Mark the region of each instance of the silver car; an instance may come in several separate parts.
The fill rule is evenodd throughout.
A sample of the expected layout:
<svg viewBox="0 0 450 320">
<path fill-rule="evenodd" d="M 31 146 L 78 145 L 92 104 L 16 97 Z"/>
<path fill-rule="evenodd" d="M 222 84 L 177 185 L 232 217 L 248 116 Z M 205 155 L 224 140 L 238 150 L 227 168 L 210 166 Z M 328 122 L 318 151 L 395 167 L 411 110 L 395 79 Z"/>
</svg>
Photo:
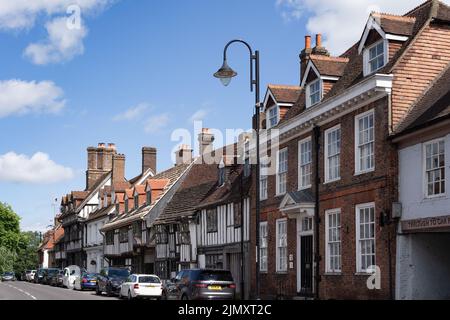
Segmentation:
<svg viewBox="0 0 450 320">
<path fill-rule="evenodd" d="M 4 272 L 1 278 L 3 282 L 4 281 L 14 281 L 16 280 L 15 273 L 13 272 Z"/>
</svg>

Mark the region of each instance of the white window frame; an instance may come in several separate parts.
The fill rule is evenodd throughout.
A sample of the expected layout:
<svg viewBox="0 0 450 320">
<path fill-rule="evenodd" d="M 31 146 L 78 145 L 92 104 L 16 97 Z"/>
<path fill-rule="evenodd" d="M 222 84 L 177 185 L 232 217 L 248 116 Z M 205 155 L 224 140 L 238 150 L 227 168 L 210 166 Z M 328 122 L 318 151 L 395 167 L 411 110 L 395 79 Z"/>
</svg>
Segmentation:
<svg viewBox="0 0 450 320">
<path fill-rule="evenodd" d="M 268 272 L 268 225 L 267 221 L 265 221 L 260 223 L 260 247 L 259 245 L 260 253 L 260 271 L 263 272 Z M 263 253 L 265 250 L 265 258 L 263 254 Z"/>
<path fill-rule="evenodd" d="M 268 199 L 268 168 L 270 165 L 270 158 L 268 157 L 264 157 L 261 159 L 260 166 L 260 201 Z"/>
<path fill-rule="evenodd" d="M 278 196 L 286 194 L 287 190 L 288 167 L 288 149 L 287 147 L 277 151 L 276 176 L 276 195 Z M 286 153 L 286 170 L 282 172 L 280 172 L 280 156 L 282 153 Z M 285 175 L 284 184 L 284 190 L 280 190 L 280 182 L 281 175 Z"/>
<path fill-rule="evenodd" d="M 287 257 L 288 259 L 287 238 L 287 218 L 282 218 L 284 219 L 280 219 L 276 220 L 276 244 L 275 242 L 276 250 L 276 272 L 281 273 L 286 273 L 288 270 L 288 264 Z M 279 245 L 282 241 L 280 237 L 280 227 L 281 223 L 285 225 L 285 238 L 283 241 L 283 246 Z M 285 264 L 283 265 L 280 264 L 280 257 L 281 259 L 280 253 L 280 249 L 281 249 L 284 248 L 285 250 Z"/>
<path fill-rule="evenodd" d="M 430 199 L 445 196 L 447 192 L 446 169 L 446 145 L 445 138 L 434 139 L 423 143 L 423 193 L 425 198 Z M 428 145 L 437 144 L 439 145 L 440 142 L 442 142 L 444 146 L 444 154 L 443 152 L 444 159 L 444 167 L 437 167 L 433 169 L 427 170 L 427 159 L 426 150 Z M 444 181 L 444 192 L 437 194 L 428 195 L 428 177 L 427 173 L 430 171 L 441 170 L 439 169 L 444 169 L 444 174 L 440 181 Z M 438 155 L 439 157 L 439 152 Z"/>
<path fill-rule="evenodd" d="M 306 89 L 306 108 L 312 107 L 313 106 L 321 102 L 323 95 L 323 85 L 322 80 L 319 76 L 318 78 L 314 80 L 307 84 Z M 319 98 L 317 102 L 313 103 L 311 99 L 311 95 L 318 93 L 319 94 Z M 318 92 L 316 92 L 312 93 L 311 90 L 312 86 L 317 83 L 319 84 L 319 87 Z"/>
<path fill-rule="evenodd" d="M 361 247 L 361 242 L 362 240 L 360 236 L 360 210 L 369 208 L 373 208 L 374 214 L 373 224 L 374 226 L 374 231 L 373 238 L 366 238 L 363 240 L 373 240 L 374 252 L 374 261 L 373 265 L 377 264 L 376 263 L 376 226 L 377 228 L 376 220 L 377 222 L 376 215 L 376 208 L 374 202 L 359 204 L 355 206 L 355 224 L 356 238 L 355 236 L 356 242 L 356 273 L 371 273 L 373 270 L 361 268 L 361 254 L 362 256 Z"/>
<path fill-rule="evenodd" d="M 340 124 L 326 130 L 325 133 L 325 141 L 324 146 L 325 154 L 324 158 L 325 166 L 325 183 L 328 183 L 340 180 L 341 178 L 341 174 L 340 170 L 341 164 L 341 153 L 342 139 L 341 135 L 342 133 Z M 328 149 L 329 138 L 329 134 L 338 130 L 339 130 L 339 152 L 331 157 L 335 157 L 337 156 L 339 157 L 339 161 L 338 167 L 339 173 L 338 177 L 330 178 L 329 167 L 329 163 L 330 157 Z"/>
<path fill-rule="evenodd" d="M 267 109 L 266 113 L 267 117 L 266 127 L 269 129 L 278 125 L 280 119 L 279 106 L 276 104 Z M 271 120 L 276 116 L 276 122 L 273 126 Z M 275 111 L 275 116 L 271 116 L 271 113 L 274 109 Z"/>
<path fill-rule="evenodd" d="M 303 139 L 298 142 L 298 190 L 308 189 L 312 186 L 311 182 L 312 176 L 312 138 L 310 137 L 306 137 L 308 138 Z M 303 162 L 302 149 L 302 145 L 308 144 L 306 143 L 309 143 L 309 158 L 310 156 L 309 162 Z M 309 176 L 309 184 L 304 184 L 303 182 L 303 178 Z M 309 173 L 303 174 L 304 168 L 306 173 L 308 167 L 309 165 Z M 308 151 L 304 152 L 307 153 Z"/>
<path fill-rule="evenodd" d="M 342 236 L 341 231 L 342 221 L 341 208 L 336 208 L 338 209 L 325 210 L 326 224 L 325 241 L 326 245 L 325 252 L 326 262 L 326 273 L 342 273 Z M 339 244 L 339 255 L 334 255 L 334 257 L 339 257 L 340 262 L 339 265 L 339 269 L 335 269 L 331 267 L 331 259 L 330 244 Z M 332 228 L 337 229 L 339 239 L 331 241 L 329 235 L 330 237 L 330 216 L 339 214 L 339 225 L 336 220 L 336 225 L 332 226 Z"/>
<path fill-rule="evenodd" d="M 389 44 L 387 39 L 380 39 L 380 40 L 364 48 L 363 55 L 363 63 L 364 67 L 363 68 L 364 76 L 370 75 L 375 73 L 382 68 L 388 63 L 389 55 Z M 370 50 L 375 47 L 379 45 L 381 43 L 383 43 L 383 65 L 379 68 L 375 70 L 371 70 L 370 63 Z"/>
<path fill-rule="evenodd" d="M 359 114 L 355 116 L 354 138 L 355 154 L 354 164 L 355 166 L 355 175 L 358 175 L 366 173 L 375 171 L 375 155 L 376 133 L 376 122 L 374 109 L 369 110 L 369 111 Z M 359 136 L 359 120 L 369 115 L 373 115 L 373 141 L 370 143 L 373 143 L 373 167 L 363 170 L 361 170 L 360 162 L 360 158 L 361 154 L 360 155 Z"/>
</svg>

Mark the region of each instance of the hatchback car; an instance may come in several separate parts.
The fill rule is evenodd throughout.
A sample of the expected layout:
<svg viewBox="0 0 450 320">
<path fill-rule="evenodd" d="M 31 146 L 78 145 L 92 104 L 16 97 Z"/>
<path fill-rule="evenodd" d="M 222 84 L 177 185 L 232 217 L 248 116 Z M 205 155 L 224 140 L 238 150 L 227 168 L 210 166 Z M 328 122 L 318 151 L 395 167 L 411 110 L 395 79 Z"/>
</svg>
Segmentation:
<svg viewBox="0 0 450 320">
<path fill-rule="evenodd" d="M 13 272 L 4 272 L 1 277 L 1 280 L 4 281 L 15 281 L 16 279 L 15 273 Z"/>
<path fill-rule="evenodd" d="M 60 270 L 56 268 L 47 268 L 49 269 L 45 269 L 43 278 L 41 282 L 42 284 L 49 285 L 51 284 L 51 279 L 55 276 L 57 276 Z"/>
<path fill-rule="evenodd" d="M 94 273 L 83 273 L 81 276 L 76 278 L 74 285 L 74 290 L 81 290 L 81 291 L 86 289 L 89 290 L 95 290 L 97 285 L 97 278 L 98 274 Z"/>
<path fill-rule="evenodd" d="M 53 286 L 58 286 L 56 287 L 62 286 L 63 280 L 64 271 L 62 270 L 60 270 L 56 273 L 52 274 L 52 275 L 50 279 L 50 285 Z"/>
<path fill-rule="evenodd" d="M 121 286 L 124 281 L 127 280 L 130 275 L 130 272 L 128 268 L 107 267 L 107 268 L 102 269 L 100 273 L 97 278 L 96 294 L 99 295 L 105 292 L 109 296 L 115 295 L 119 295 Z"/>
<path fill-rule="evenodd" d="M 26 274 L 26 281 L 31 282 L 34 280 L 34 277 L 37 271 L 35 270 L 29 270 L 30 272 L 27 271 Z"/>
<path fill-rule="evenodd" d="M 34 277 L 34 282 L 37 283 L 42 283 L 47 269 L 45 268 L 42 268 L 38 269 Z"/>
<path fill-rule="evenodd" d="M 189 270 L 183 270 L 178 273 L 176 277 L 167 283 L 164 289 L 164 297 L 168 299 L 195 300 L 229 300 L 234 299 L 236 287 L 231 272 L 227 270 L 205 269 L 191 269 Z"/>
<path fill-rule="evenodd" d="M 160 278 L 155 275 L 141 274 L 133 274 L 123 283 L 120 290 L 119 297 L 126 297 L 130 300 L 136 298 L 150 298 L 161 299 L 162 291 L 162 284 Z"/>
</svg>

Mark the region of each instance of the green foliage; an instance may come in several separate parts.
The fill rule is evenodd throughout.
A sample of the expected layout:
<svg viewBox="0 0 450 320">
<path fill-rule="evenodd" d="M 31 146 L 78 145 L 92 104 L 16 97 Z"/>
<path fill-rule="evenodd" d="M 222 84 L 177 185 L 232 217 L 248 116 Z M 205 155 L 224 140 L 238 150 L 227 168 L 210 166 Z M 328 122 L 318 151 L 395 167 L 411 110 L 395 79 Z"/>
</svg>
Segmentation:
<svg viewBox="0 0 450 320">
<path fill-rule="evenodd" d="M 38 262 L 38 256 L 37 251 L 40 241 L 40 234 L 37 232 L 20 232 L 20 218 L 12 209 L 9 205 L 0 202 L 0 273 L 7 271 L 15 271 L 16 273 L 20 273 L 27 269 L 37 268 Z"/>
</svg>

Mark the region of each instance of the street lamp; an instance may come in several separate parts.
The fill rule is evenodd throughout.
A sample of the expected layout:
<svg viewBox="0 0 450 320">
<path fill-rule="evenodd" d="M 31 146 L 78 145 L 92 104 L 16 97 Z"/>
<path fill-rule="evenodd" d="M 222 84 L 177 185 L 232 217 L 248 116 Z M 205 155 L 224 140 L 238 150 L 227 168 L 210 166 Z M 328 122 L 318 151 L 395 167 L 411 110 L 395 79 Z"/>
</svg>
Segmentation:
<svg viewBox="0 0 450 320">
<path fill-rule="evenodd" d="M 256 194 L 255 198 L 256 202 L 256 228 L 255 232 L 256 238 L 256 284 L 255 282 L 256 290 L 256 299 L 260 298 L 260 254 L 259 250 L 260 238 L 260 159 L 259 130 L 260 132 L 260 111 L 261 107 L 260 96 L 260 85 L 259 62 L 259 51 L 257 50 L 254 52 L 248 43 L 240 39 L 236 39 L 227 43 L 224 49 L 223 56 L 223 62 L 222 66 L 214 75 L 214 77 L 219 78 L 224 86 L 228 86 L 233 77 L 237 76 L 237 73 L 227 64 L 227 50 L 230 45 L 237 42 L 243 44 L 248 48 L 250 55 L 250 91 L 255 92 L 255 113 L 256 129 L 255 127 L 256 135 L 256 171 L 255 169 L 256 181 L 255 188 Z"/>
</svg>

